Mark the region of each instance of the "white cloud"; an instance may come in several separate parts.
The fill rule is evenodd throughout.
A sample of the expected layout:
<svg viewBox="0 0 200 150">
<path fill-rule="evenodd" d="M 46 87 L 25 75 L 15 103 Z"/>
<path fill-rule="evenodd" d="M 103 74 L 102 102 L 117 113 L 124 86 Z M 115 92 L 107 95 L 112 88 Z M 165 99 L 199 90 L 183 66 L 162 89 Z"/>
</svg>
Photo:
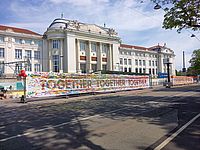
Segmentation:
<svg viewBox="0 0 200 150">
<path fill-rule="evenodd" d="M 140 1 L 134 0 L 44 0 L 39 4 L 35 5 L 31 4 L 31 1 L 12 1 L 10 6 L 10 10 L 16 17 L 15 21 L 9 23 L 9 25 L 17 26 L 18 27 L 22 27 L 36 31 L 42 34 L 54 19 L 60 17 L 60 15 L 63 11 L 65 19 L 71 19 L 92 24 L 93 23 L 103 26 L 104 22 L 109 27 L 116 29 L 122 37 L 123 43 L 127 43 L 135 45 L 146 46 L 150 46 L 154 45 L 158 43 L 167 43 L 167 46 L 175 51 L 177 68 L 181 68 L 182 64 L 182 50 L 186 51 L 186 57 L 188 61 L 193 50 L 199 48 L 200 42 L 195 39 L 190 38 L 189 32 L 185 32 L 178 34 L 174 29 L 173 31 L 161 29 L 162 25 L 163 16 L 164 12 L 162 10 L 158 11 L 153 10 L 154 4 L 147 0 L 142 0 L 145 2 L 140 4 Z M 189 66 L 188 62 L 186 66 Z"/>
</svg>

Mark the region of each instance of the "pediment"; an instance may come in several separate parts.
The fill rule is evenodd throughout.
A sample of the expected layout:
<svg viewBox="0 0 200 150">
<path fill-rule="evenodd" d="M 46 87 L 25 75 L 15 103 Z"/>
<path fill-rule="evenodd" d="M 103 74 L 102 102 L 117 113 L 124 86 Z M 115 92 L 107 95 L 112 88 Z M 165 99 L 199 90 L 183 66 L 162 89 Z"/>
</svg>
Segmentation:
<svg viewBox="0 0 200 150">
<path fill-rule="evenodd" d="M 80 25 L 80 30 L 86 30 L 86 31 L 98 33 L 107 34 L 107 31 L 104 29 L 98 26 L 93 24 L 91 25 L 87 25 L 89 24 L 85 25 Z"/>
</svg>

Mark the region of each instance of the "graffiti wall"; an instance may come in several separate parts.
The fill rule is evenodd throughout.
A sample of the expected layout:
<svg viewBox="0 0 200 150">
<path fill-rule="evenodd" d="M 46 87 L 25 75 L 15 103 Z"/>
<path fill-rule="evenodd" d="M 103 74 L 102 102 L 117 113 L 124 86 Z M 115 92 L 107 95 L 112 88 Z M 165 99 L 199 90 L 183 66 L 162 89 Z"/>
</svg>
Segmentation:
<svg viewBox="0 0 200 150">
<path fill-rule="evenodd" d="M 107 92 L 125 90 L 144 88 L 148 88 L 149 86 L 149 77 L 147 76 L 141 76 L 119 75 L 109 75 L 83 74 L 74 74 L 46 73 L 42 72 L 44 73 L 28 73 L 27 82 L 26 81 L 27 87 L 27 97 L 34 97 L 51 96 L 66 95 L 77 94 L 95 92 Z"/>
<path fill-rule="evenodd" d="M 193 77 L 183 76 L 172 76 L 172 81 L 173 85 L 177 85 L 190 84 L 194 83 Z"/>
</svg>

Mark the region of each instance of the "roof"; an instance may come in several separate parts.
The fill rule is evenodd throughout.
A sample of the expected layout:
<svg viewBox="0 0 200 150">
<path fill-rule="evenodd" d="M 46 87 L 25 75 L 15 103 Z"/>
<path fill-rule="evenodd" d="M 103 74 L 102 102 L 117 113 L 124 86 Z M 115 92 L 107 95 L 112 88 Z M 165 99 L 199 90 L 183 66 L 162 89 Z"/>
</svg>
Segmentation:
<svg viewBox="0 0 200 150">
<path fill-rule="evenodd" d="M 124 44 L 120 44 L 120 47 L 125 48 L 135 49 L 142 50 L 148 50 L 150 49 L 145 47 L 139 46 L 130 45 Z"/>
<path fill-rule="evenodd" d="M 27 34 L 36 35 L 40 36 L 41 35 L 37 33 L 29 30 L 20 28 L 12 27 L 8 26 L 0 25 L 0 30 L 1 30 L 5 31 L 10 29 L 11 30 L 14 32 L 18 33 L 22 33 Z"/>
</svg>

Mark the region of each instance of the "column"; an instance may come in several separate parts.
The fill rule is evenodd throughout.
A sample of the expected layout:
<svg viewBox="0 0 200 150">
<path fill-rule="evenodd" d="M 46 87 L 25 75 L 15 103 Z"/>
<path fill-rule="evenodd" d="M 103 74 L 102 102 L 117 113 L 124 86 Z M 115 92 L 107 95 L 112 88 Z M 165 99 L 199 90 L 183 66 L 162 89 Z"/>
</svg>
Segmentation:
<svg viewBox="0 0 200 150">
<path fill-rule="evenodd" d="M 49 56 L 49 71 L 53 71 L 52 60 L 52 45 L 51 47 L 52 40 L 48 40 L 48 44 Z"/>
<path fill-rule="evenodd" d="M 92 42 L 88 41 L 88 48 L 86 54 L 86 67 L 87 73 L 91 73 L 92 72 L 91 67 L 91 43 Z"/>
<path fill-rule="evenodd" d="M 81 73 L 80 64 L 80 40 L 78 39 L 76 39 L 76 67 L 77 73 Z"/>
<path fill-rule="evenodd" d="M 102 43 L 97 43 L 99 44 L 97 52 L 97 70 L 102 70 Z"/>
<path fill-rule="evenodd" d="M 107 59 L 108 70 L 111 71 L 112 71 L 113 67 L 112 53 L 112 46 L 113 45 L 109 44 L 108 54 Z"/>
<path fill-rule="evenodd" d="M 63 39 L 60 39 L 60 68 L 59 72 L 62 73 L 63 73 L 63 56 L 64 58 L 63 53 Z"/>
</svg>

